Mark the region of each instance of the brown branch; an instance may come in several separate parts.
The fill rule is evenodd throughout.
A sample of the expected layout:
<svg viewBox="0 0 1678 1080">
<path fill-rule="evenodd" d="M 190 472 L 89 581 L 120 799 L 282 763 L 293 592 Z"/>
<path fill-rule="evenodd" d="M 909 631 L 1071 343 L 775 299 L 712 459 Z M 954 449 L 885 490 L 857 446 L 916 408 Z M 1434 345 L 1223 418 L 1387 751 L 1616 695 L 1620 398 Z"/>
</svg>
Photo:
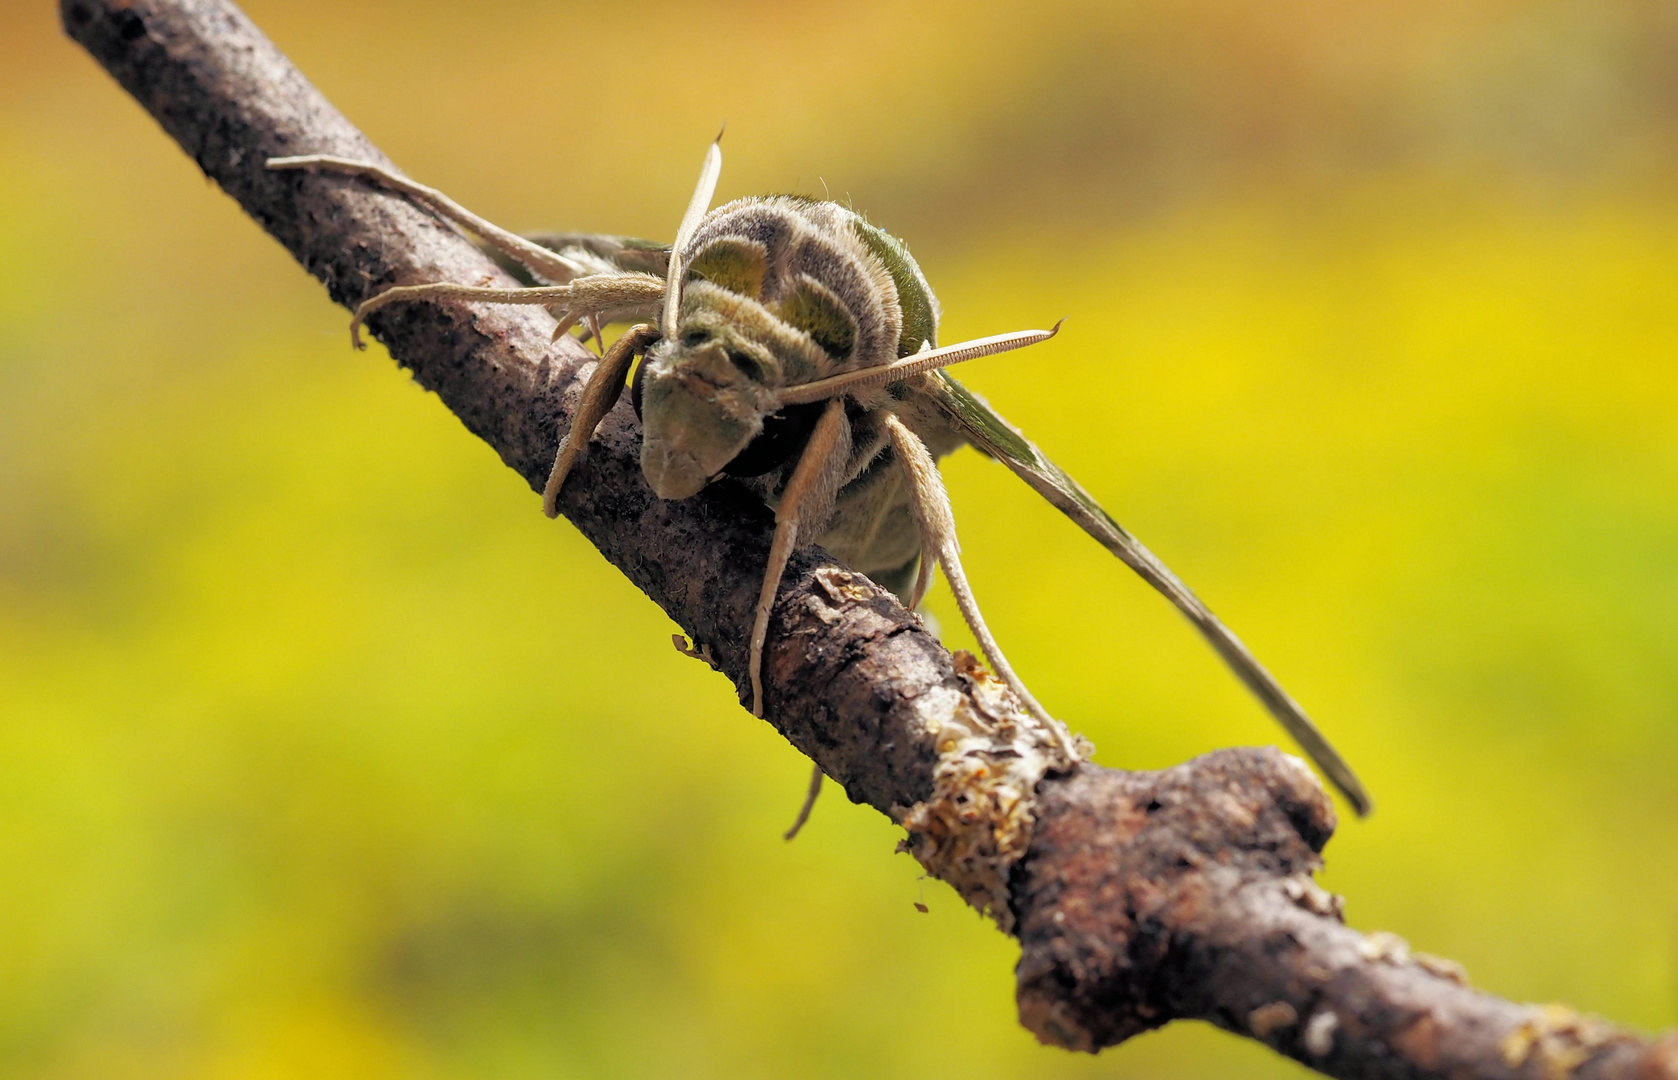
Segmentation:
<svg viewBox="0 0 1678 1080">
<path fill-rule="evenodd" d="M 1011 913 L 1023 950 L 1018 970 L 1021 1020 L 1045 1041 L 1091 1052 L 1176 1018 L 1200 1018 L 1249 1036 L 1334 1077 L 1580 1077 L 1678 1080 L 1678 1035 L 1652 1042 L 1559 1007 L 1518 1006 L 1466 988 L 1451 964 L 1412 955 L 1391 935 L 1361 935 L 1341 925 L 1338 902 L 1310 880 L 1335 821 L 1327 796 L 1302 764 L 1273 750 L 1224 750 L 1157 774 L 1088 767 L 1042 782 L 1030 846 L 1013 868 Z M 266 157 L 313 152 L 385 160 L 234 7 L 220 0 L 61 0 L 62 22 L 213 178 L 347 306 L 390 284 L 442 280 L 513 284 L 463 236 L 402 201 L 342 179 L 265 171 Z M 815 551 L 796 557 L 777 605 L 764 667 L 769 721 L 857 800 L 903 821 L 906 809 L 932 795 L 939 752 L 921 706 L 939 694 L 983 709 L 975 680 L 888 595 Z M 562 513 L 697 641 L 744 695 L 747 629 L 772 525 L 764 508 L 722 484 L 684 502 L 660 502 L 641 479 L 634 418 L 620 406 L 580 462 L 561 498 Z M 395 357 L 538 491 L 577 396 L 587 354 L 568 339 L 549 344 L 553 321 L 537 310 L 409 304 L 379 312 L 371 326 Z"/>
</svg>

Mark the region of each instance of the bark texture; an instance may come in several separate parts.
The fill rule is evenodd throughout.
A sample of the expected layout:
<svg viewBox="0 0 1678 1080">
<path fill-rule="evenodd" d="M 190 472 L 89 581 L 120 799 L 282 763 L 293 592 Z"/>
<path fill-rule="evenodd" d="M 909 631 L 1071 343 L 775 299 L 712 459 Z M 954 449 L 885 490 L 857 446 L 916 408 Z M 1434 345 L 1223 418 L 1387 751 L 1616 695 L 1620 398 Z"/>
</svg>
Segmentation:
<svg viewBox="0 0 1678 1080">
<path fill-rule="evenodd" d="M 1021 1021 L 1044 1041 L 1091 1052 L 1177 1018 L 1200 1018 L 1259 1040 L 1327 1074 L 1342 1077 L 1578 1077 L 1678 1080 L 1678 1035 L 1651 1041 L 1557 1006 L 1521 1006 L 1470 990 L 1453 964 L 1412 954 L 1392 935 L 1362 935 L 1342 925 L 1339 903 L 1311 881 L 1336 820 L 1323 789 L 1297 759 L 1267 750 L 1224 750 L 1159 773 L 1130 773 L 1085 765 L 1040 784 L 1034 833 L 1010 880 L 1012 920 L 1023 949 L 1018 971 Z M 221 0 L 61 0 L 63 25 L 226 191 L 347 307 L 390 285 L 435 281 L 514 284 L 461 233 L 404 202 L 347 179 L 265 170 L 267 157 L 314 153 L 386 161 L 234 6 Z M 926 702 L 960 697 L 982 712 L 970 674 L 889 595 L 818 552 L 802 552 L 789 567 L 772 622 L 764 669 L 768 721 L 849 793 L 897 820 L 933 792 L 938 732 L 924 721 Z M 727 484 L 680 503 L 657 500 L 639 472 L 637 426 L 626 401 L 608 418 L 561 493 L 561 512 L 714 657 L 743 699 L 751 614 L 773 527 L 767 510 Z M 539 492 L 592 361 L 571 339 L 549 343 L 554 321 L 538 309 L 407 303 L 377 313 L 370 327 L 408 370 Z"/>
</svg>

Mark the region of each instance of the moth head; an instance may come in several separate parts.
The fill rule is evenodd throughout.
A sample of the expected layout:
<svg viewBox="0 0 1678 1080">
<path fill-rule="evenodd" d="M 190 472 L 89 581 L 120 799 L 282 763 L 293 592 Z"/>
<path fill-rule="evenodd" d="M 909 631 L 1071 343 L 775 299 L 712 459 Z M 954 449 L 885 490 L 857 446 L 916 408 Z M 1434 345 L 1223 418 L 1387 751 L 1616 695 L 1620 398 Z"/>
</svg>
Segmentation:
<svg viewBox="0 0 1678 1080">
<path fill-rule="evenodd" d="M 662 499 L 681 499 L 695 494 L 740 454 L 762 430 L 764 418 L 778 405 L 770 382 L 773 369 L 761 345 L 724 320 L 701 317 L 681 321 L 674 338 L 663 339 L 649 351 L 637 372 L 633 398 L 643 421 L 641 465 L 649 484 Z"/>
<path fill-rule="evenodd" d="M 751 241 L 729 238 L 712 241 L 696 254 L 685 275 L 675 329 L 649 351 L 637 372 L 633 398 L 643 423 L 642 468 L 648 481 L 660 498 L 688 498 L 718 475 L 757 476 L 782 465 L 800 450 L 821 411 L 820 403 L 782 409 L 782 390 L 831 369 L 837 347 L 831 339 L 822 344 L 798 323 L 809 323 L 813 309 L 830 322 L 849 316 L 832 309 L 814 283 L 792 290 L 780 300 L 766 305 L 760 296 L 766 251 Z"/>
</svg>

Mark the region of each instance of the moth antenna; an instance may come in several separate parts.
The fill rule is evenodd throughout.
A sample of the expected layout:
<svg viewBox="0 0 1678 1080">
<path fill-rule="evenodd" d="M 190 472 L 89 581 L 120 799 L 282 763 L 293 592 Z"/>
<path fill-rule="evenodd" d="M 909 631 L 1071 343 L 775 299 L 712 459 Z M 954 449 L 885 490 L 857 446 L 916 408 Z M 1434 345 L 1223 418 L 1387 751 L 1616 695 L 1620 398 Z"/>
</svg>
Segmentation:
<svg viewBox="0 0 1678 1080">
<path fill-rule="evenodd" d="M 658 338 L 656 330 L 641 323 L 627 331 L 601 359 L 586 385 L 569 429 L 563 434 L 543 494 L 543 511 L 550 518 L 558 516 L 558 496 L 567 476 L 601 421 L 616 403 L 624 388 L 625 380 L 633 358 Z"/>
<path fill-rule="evenodd" d="M 776 512 L 776 525 L 768 562 L 755 611 L 748 661 L 754 716 L 763 717 L 762 661 L 770 615 L 786 565 L 798 544 L 800 529 L 806 518 L 825 519 L 831 511 L 833 495 L 839 486 L 833 466 L 849 455 L 849 431 L 841 401 L 829 402 L 799 457 Z"/>
<path fill-rule="evenodd" d="M 681 286 L 683 273 L 682 253 L 710 206 L 720 174 L 721 164 L 720 140 L 722 136 L 720 132 L 706 153 L 697 185 L 679 226 L 673 245 L 667 273 L 664 307 L 660 321 L 660 329 L 666 339 L 675 338 L 681 298 Z"/>
<path fill-rule="evenodd" d="M 969 360 L 1019 349 L 1048 340 L 1057 335 L 1064 319 L 1050 329 L 1021 331 L 977 339 L 935 349 L 926 349 L 886 365 L 859 369 L 787 388 L 780 395 L 781 405 L 803 404 L 821 400 L 864 387 L 901 381 L 909 377 Z"/>
</svg>

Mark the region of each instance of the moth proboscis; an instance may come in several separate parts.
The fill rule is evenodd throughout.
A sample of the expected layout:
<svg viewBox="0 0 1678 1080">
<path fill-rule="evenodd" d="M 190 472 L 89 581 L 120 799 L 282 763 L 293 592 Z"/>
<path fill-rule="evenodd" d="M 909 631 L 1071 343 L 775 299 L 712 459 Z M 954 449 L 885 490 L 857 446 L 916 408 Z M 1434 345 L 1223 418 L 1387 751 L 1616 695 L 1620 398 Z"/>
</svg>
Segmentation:
<svg viewBox="0 0 1678 1080">
<path fill-rule="evenodd" d="M 775 512 L 776 528 L 752 627 L 749 662 L 753 714 L 763 715 L 762 654 L 771 610 L 790 554 L 813 542 L 899 596 L 908 607 L 919 606 L 940 564 L 958 607 L 989 662 L 1071 766 L 1081 754 L 1069 730 L 1042 707 L 1011 668 L 984 621 L 960 563 L 953 518 L 935 459 L 967 444 L 1000 461 L 1175 604 L 1362 816 L 1373 806 L 1361 782 L 1301 708 L 1237 637 L 1150 551 L 1121 527 L 1079 484 L 945 369 L 953 364 L 1046 341 L 1060 329 L 1022 331 L 938 347 L 938 301 L 905 245 L 849 208 L 827 200 L 785 195 L 745 198 L 710 208 L 721 166 L 720 135 L 707 152 L 695 190 L 671 245 L 597 233 L 524 238 L 480 218 L 444 195 L 375 164 L 322 155 L 268 159 L 269 169 L 319 171 L 359 177 L 400 194 L 476 234 L 487 247 L 525 268 L 538 284 L 517 290 L 442 282 L 394 286 L 361 303 L 351 322 L 353 341 L 367 316 L 392 302 L 463 301 L 544 306 L 558 318 L 555 338 L 581 322 L 599 346 L 606 323 L 634 323 L 603 353 L 559 449 L 544 495 L 544 510 L 554 517 L 559 489 L 597 426 L 619 398 L 637 356 L 632 400 L 643 427 L 641 469 L 658 497 L 680 500 L 725 475 L 752 489 Z"/>
</svg>

